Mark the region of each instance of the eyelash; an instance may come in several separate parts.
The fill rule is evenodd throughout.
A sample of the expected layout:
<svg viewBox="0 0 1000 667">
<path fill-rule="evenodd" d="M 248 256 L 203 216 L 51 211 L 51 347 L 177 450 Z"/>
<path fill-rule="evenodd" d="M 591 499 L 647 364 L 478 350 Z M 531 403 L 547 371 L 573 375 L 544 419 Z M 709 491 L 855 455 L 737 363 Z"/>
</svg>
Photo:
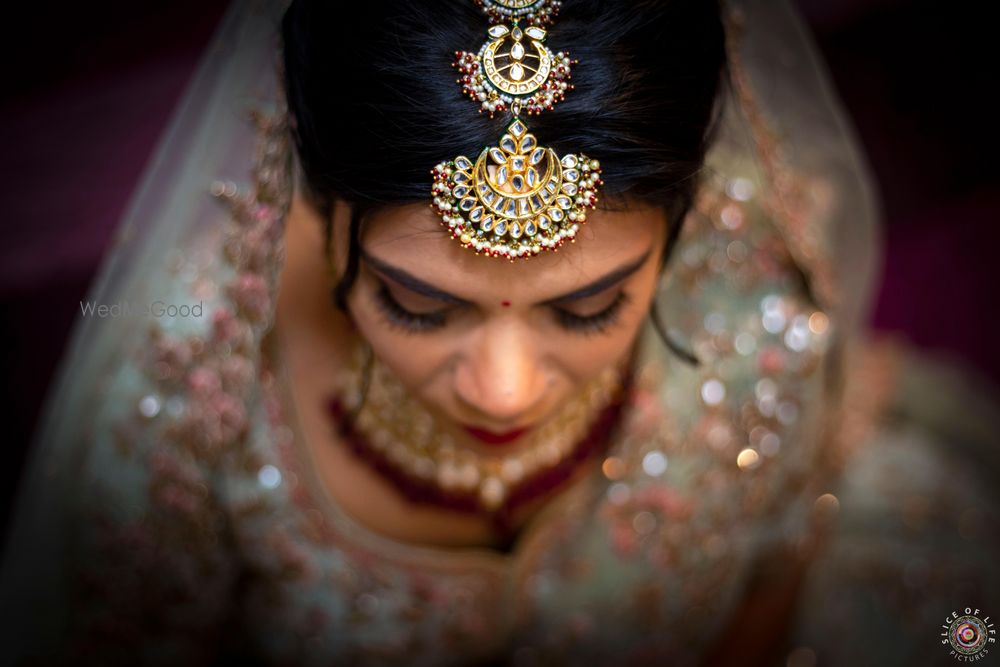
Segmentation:
<svg viewBox="0 0 1000 667">
<path fill-rule="evenodd" d="M 616 297 L 612 303 L 599 312 L 584 317 L 559 308 L 554 308 L 554 314 L 558 323 L 564 328 L 585 335 L 592 335 L 604 333 L 618 322 L 622 308 L 629 302 L 630 296 L 622 290 Z"/>
<path fill-rule="evenodd" d="M 404 308 L 391 294 L 385 284 L 380 284 L 376 292 L 376 304 L 389 323 L 407 332 L 421 333 L 441 328 L 446 324 L 446 311 L 441 311 L 423 314 L 414 313 Z M 614 301 L 604 309 L 592 315 L 581 316 L 557 307 L 553 307 L 553 312 L 558 324 L 567 330 L 584 335 L 591 335 L 604 333 L 618 321 L 622 309 L 629 301 L 629 294 L 620 291 Z"/>
<path fill-rule="evenodd" d="M 409 332 L 423 332 L 433 330 L 441 327 L 445 324 L 446 318 L 444 312 L 438 312 L 423 314 L 414 313 L 402 307 L 399 303 L 391 294 L 385 284 L 380 284 L 376 293 L 376 303 L 379 308 L 390 324 Z"/>
</svg>

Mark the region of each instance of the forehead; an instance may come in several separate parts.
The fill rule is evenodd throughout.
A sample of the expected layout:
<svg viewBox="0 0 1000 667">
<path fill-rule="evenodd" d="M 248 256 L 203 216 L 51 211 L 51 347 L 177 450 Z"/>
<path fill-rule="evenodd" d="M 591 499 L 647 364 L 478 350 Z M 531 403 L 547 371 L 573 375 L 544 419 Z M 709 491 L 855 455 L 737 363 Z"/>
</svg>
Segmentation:
<svg viewBox="0 0 1000 667">
<path fill-rule="evenodd" d="M 545 251 L 529 259 L 511 260 L 477 254 L 450 237 L 440 220 L 425 203 L 379 209 L 369 216 L 360 240 L 367 253 L 457 296 L 475 300 L 493 297 L 539 300 L 568 292 L 641 257 L 645 252 L 652 250 L 650 262 L 655 262 L 666 234 L 663 209 L 633 205 L 624 210 L 611 211 L 600 209 L 589 212 L 587 223 L 581 226 L 575 242 L 565 244 L 556 251 Z"/>
</svg>

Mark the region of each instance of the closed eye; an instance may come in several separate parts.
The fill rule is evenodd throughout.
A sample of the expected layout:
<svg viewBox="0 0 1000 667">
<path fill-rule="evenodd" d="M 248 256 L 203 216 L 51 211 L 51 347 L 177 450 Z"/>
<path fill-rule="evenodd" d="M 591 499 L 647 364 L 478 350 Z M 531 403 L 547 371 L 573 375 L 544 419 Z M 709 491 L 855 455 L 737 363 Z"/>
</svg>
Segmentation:
<svg viewBox="0 0 1000 667">
<path fill-rule="evenodd" d="M 630 300 L 629 294 L 621 290 L 608 306 L 594 313 L 582 315 L 558 306 L 552 306 L 557 323 L 562 327 L 570 331 L 586 334 L 595 334 L 604 333 L 614 325 L 620 318 L 621 311 Z"/>
<path fill-rule="evenodd" d="M 375 303 L 389 324 L 408 332 L 425 332 L 439 329 L 445 326 L 447 322 L 447 313 L 451 307 L 429 312 L 419 313 L 411 311 L 402 306 L 385 284 L 380 282 L 375 294 Z"/>
</svg>

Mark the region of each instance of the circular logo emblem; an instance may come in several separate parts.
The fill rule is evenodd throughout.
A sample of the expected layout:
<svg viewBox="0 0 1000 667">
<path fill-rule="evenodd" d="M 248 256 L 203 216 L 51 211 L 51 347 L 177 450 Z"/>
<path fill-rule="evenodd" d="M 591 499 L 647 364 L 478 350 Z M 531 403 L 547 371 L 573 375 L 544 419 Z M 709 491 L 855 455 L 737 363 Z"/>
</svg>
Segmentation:
<svg viewBox="0 0 1000 667">
<path fill-rule="evenodd" d="M 955 619 L 951 624 L 949 630 L 949 642 L 954 649 L 962 654 L 969 655 L 977 653 L 985 646 L 987 638 L 986 630 L 984 622 L 976 616 L 964 615 Z"/>
<path fill-rule="evenodd" d="M 942 643 L 950 646 L 952 656 L 961 661 L 967 661 L 971 659 L 978 659 L 989 652 L 988 646 L 996 642 L 995 631 L 988 615 L 983 615 L 979 609 L 965 608 L 964 613 L 960 614 L 956 611 L 947 616 L 944 628 Z"/>
</svg>

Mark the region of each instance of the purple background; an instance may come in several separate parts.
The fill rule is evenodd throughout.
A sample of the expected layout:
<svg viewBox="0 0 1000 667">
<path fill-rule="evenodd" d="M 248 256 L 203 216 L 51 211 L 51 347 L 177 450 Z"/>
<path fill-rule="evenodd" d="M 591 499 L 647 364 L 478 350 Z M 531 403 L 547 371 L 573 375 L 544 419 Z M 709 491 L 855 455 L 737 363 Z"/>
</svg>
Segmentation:
<svg viewBox="0 0 1000 667">
<path fill-rule="evenodd" d="M 220 0 L 117 0 L 49 6 L 18 2 L 5 19 L 7 33 L 0 59 L 4 71 L 0 119 L 3 231 L 0 247 L 0 295 L 3 305 L 3 361 L 8 462 L 0 473 L 0 520 L 9 498 L 48 383 L 56 368 L 85 293 L 139 177 L 226 4 Z M 993 109 L 984 97 L 996 80 L 987 48 L 994 40 L 987 18 L 953 4 L 883 0 L 797 0 L 827 59 L 836 85 L 853 118 L 881 186 L 886 221 L 885 273 L 872 323 L 877 330 L 896 333 L 923 347 L 939 351 L 995 380 L 1000 379 L 1000 346 L 994 342 L 996 300 L 990 271 L 1000 260 L 998 156 Z"/>
</svg>

